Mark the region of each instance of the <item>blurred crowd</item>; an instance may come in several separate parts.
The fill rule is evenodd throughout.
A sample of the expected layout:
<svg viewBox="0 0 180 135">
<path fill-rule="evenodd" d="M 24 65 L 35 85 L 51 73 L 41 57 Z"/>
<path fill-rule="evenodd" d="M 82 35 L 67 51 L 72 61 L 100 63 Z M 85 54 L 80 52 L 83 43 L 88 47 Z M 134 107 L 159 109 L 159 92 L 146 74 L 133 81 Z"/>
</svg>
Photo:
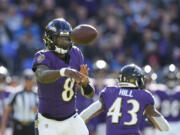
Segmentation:
<svg viewBox="0 0 180 135">
<path fill-rule="evenodd" d="M 98 38 L 94 42 L 87 46 L 78 46 L 83 50 L 88 67 L 92 68 L 94 62 L 98 59 L 104 59 L 109 65 L 110 72 L 116 71 L 125 64 L 134 62 L 140 66 L 150 65 L 153 69 L 160 77 L 162 67 L 168 64 L 174 63 L 178 67 L 180 67 L 180 0 L 110 0 L 64 0 L 0 0 L 0 64 L 8 68 L 11 74 L 15 75 L 19 75 L 22 70 L 27 68 L 31 68 L 32 64 L 32 57 L 37 50 L 44 48 L 43 39 L 44 28 L 51 19 L 59 17 L 65 17 L 71 24 L 73 28 L 79 24 L 85 23 L 90 24 L 97 28 L 99 33 Z"/>
</svg>

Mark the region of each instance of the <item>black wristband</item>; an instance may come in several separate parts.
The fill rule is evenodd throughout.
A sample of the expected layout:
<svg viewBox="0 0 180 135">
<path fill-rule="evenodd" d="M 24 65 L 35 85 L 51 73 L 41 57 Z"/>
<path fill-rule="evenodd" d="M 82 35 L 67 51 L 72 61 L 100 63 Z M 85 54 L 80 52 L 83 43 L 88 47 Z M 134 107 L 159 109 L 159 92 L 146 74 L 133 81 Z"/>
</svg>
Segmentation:
<svg viewBox="0 0 180 135">
<path fill-rule="evenodd" d="M 92 86 L 88 84 L 87 85 L 86 87 L 82 86 L 85 96 L 86 95 L 92 94 L 91 93 L 93 90 Z"/>
</svg>

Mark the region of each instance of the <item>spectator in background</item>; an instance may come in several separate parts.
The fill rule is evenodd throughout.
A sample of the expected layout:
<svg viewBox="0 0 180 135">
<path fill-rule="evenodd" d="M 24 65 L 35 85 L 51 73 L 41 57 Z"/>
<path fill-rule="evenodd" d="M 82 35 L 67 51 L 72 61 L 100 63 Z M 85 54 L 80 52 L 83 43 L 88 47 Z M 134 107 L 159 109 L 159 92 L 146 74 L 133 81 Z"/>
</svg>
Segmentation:
<svg viewBox="0 0 180 135">
<path fill-rule="evenodd" d="M 5 19 L 6 24 L 8 28 L 9 28 L 11 32 L 14 32 L 18 29 L 19 29 L 22 24 L 22 19 L 23 19 L 22 15 L 18 13 L 18 9 L 17 5 L 10 5 L 9 9 L 8 7 L 7 15 Z M 16 33 L 12 33 L 14 34 Z"/>
<path fill-rule="evenodd" d="M 37 98 L 37 94 L 33 92 L 34 80 L 34 73 L 29 69 L 28 69 L 23 72 L 24 84 L 24 88 L 23 90 L 12 95 L 9 101 L 8 105 L 5 110 L 2 120 L 1 129 L 1 135 L 5 135 L 6 131 L 6 126 L 7 120 L 11 112 L 12 113 L 13 111 L 13 135 L 34 135 L 34 124 L 33 122 L 35 118 L 35 114 L 37 111 L 37 105 L 38 103 Z"/>
<path fill-rule="evenodd" d="M 3 12 L 0 12 L 0 47 L 3 45 L 8 43 L 12 38 L 12 34 L 8 27 L 7 26 L 5 22 L 5 16 Z"/>
</svg>

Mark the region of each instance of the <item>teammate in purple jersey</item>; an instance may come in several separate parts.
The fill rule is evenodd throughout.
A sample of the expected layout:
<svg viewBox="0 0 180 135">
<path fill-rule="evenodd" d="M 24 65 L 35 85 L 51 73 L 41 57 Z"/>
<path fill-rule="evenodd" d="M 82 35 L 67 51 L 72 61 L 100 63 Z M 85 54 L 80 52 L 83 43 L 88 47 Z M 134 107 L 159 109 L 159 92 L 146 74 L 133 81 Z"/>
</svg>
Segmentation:
<svg viewBox="0 0 180 135">
<path fill-rule="evenodd" d="M 89 98 L 92 98 L 94 94 L 94 88 L 89 84 L 88 77 L 88 68 L 86 64 L 84 67 L 84 59 L 80 49 L 74 46 L 70 38 L 70 33 L 72 29 L 70 24 L 66 20 L 62 18 L 58 18 L 53 20 L 46 26 L 44 38 L 45 44 L 47 48 L 36 53 L 34 57 L 33 69 L 36 74 L 37 83 L 38 87 L 39 105 L 38 110 L 39 111 L 37 120 L 35 125 L 38 130 L 40 135 L 88 135 L 88 130 L 80 116 L 76 113 L 75 100 L 75 85 L 79 85 L 81 90 L 82 95 Z"/>
<path fill-rule="evenodd" d="M 167 133 L 160 133 L 157 131 L 154 133 L 157 135 L 179 135 L 180 121 L 180 92 L 178 87 L 180 78 L 180 74 L 175 65 L 171 64 L 171 65 L 166 66 L 163 71 L 164 83 L 167 85 L 164 85 L 164 89 L 160 89 L 157 87 L 156 91 L 154 91 L 155 100 L 157 104 L 156 103 L 157 108 L 163 115 L 168 121 L 171 128 Z"/>
<path fill-rule="evenodd" d="M 107 135 L 140 135 L 140 123 L 142 120 L 144 114 L 152 121 L 153 125 L 161 131 L 168 131 L 169 127 L 168 123 L 160 113 L 155 109 L 154 104 L 154 100 L 151 94 L 151 93 L 146 90 L 144 90 L 145 83 L 144 74 L 140 67 L 137 66 L 133 64 L 131 64 L 123 67 L 122 68 L 119 75 L 119 86 L 110 87 L 106 87 L 100 95 L 100 99 L 91 105 L 83 111 L 80 115 L 84 120 L 85 121 L 86 121 L 92 117 L 103 111 L 107 112 L 106 113 L 106 117 Z"/>
</svg>

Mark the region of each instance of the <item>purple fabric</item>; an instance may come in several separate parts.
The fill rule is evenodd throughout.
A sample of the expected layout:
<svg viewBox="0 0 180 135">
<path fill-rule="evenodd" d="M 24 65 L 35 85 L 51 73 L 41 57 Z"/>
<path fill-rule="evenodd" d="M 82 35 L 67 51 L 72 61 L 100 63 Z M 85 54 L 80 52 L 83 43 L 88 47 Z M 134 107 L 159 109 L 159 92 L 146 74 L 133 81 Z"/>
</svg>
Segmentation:
<svg viewBox="0 0 180 135">
<path fill-rule="evenodd" d="M 162 91 L 158 90 L 153 93 L 157 96 L 160 101 L 158 102 L 160 103 L 159 110 L 165 118 L 169 121 L 173 122 L 180 121 L 180 110 L 177 109 L 179 109 L 178 107 L 180 103 L 180 94 L 179 90 L 178 92 L 167 90 L 169 91 Z M 171 109 L 175 109 L 174 111 Z"/>
<path fill-rule="evenodd" d="M 106 110 L 105 109 L 106 115 L 107 134 L 108 135 L 121 135 L 128 134 L 139 135 L 140 133 L 140 124 L 143 118 L 144 118 L 143 113 L 145 109 L 145 107 L 149 104 L 154 104 L 154 100 L 150 92 L 143 90 L 130 89 L 117 87 L 106 87 L 100 95 L 102 99 L 104 102 Z M 121 115 L 119 118 L 119 119 L 118 123 L 112 123 L 112 118 L 111 116 L 107 116 L 107 112 L 108 112 L 110 108 L 117 99 L 117 98 L 121 98 L 122 100 L 120 111 Z M 132 120 L 132 116 L 129 112 L 136 107 L 138 108 L 137 113 L 133 113 L 136 115 L 137 115 L 137 122 L 133 125 L 126 126 L 124 122 L 129 122 Z M 138 102 L 139 106 L 139 108 L 130 103 L 127 102 L 130 101 L 130 100 L 134 102 Z M 124 96 L 128 94 L 129 96 Z M 121 94 L 124 93 L 125 93 L 125 95 Z"/>
<path fill-rule="evenodd" d="M 70 115 L 74 112 L 75 112 L 75 97 L 74 95 L 70 101 L 64 101 L 62 97 L 62 93 L 64 90 L 64 84 L 67 79 L 67 77 L 61 77 L 56 81 L 51 83 L 45 84 L 43 84 L 37 81 L 38 88 L 39 104 L 39 112 L 43 114 L 47 114 L 51 116 L 51 117 L 58 118 L 66 117 Z M 83 64 L 83 57 L 81 52 L 77 47 L 73 47 L 70 51 L 69 53 L 70 57 L 70 61 L 69 64 L 65 64 L 56 54 L 51 51 L 41 51 L 35 54 L 33 65 L 36 66 L 34 65 L 40 64 L 45 65 L 49 67 L 49 69 L 54 69 L 52 70 L 60 69 L 64 67 L 70 67 L 77 70 L 80 70 L 80 65 Z M 74 94 L 75 92 L 75 86 L 74 84 L 73 88 Z"/>
</svg>

